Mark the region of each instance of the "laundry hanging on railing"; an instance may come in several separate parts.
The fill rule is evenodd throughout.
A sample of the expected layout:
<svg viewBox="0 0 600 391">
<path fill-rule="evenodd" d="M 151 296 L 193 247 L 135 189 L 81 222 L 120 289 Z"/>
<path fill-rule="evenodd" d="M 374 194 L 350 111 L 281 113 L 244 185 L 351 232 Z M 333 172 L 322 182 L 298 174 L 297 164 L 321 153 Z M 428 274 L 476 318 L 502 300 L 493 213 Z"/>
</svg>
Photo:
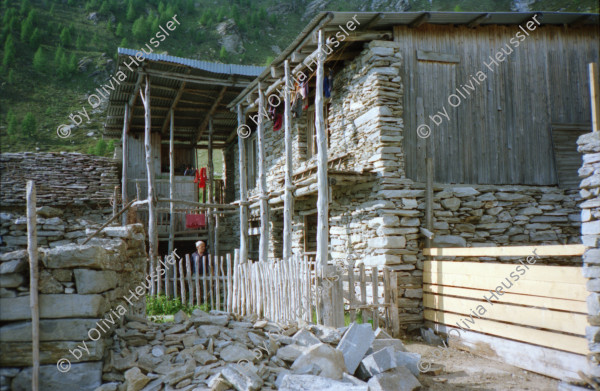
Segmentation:
<svg viewBox="0 0 600 391">
<path fill-rule="evenodd" d="M 187 214 L 186 217 L 186 228 L 204 228 L 206 225 L 206 217 L 204 213 L 199 213 L 201 214 Z"/>
</svg>

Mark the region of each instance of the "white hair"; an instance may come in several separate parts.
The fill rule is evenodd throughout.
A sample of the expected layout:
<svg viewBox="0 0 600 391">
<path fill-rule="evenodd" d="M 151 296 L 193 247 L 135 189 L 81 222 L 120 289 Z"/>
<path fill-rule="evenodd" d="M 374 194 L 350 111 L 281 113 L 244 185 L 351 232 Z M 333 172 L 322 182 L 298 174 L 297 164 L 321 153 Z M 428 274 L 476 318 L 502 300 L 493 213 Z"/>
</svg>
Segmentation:
<svg viewBox="0 0 600 391">
<path fill-rule="evenodd" d="M 205 242 L 200 240 L 201 241 L 197 241 L 195 244 L 196 247 L 198 247 L 201 243 L 206 245 L 206 244 Z"/>
</svg>

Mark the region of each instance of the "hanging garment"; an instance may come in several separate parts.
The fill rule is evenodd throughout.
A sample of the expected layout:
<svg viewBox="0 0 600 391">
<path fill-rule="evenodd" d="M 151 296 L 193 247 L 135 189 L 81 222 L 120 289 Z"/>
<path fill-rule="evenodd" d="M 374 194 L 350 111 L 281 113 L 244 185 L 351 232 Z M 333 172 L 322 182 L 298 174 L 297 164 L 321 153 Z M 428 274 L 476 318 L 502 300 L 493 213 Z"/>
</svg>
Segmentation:
<svg viewBox="0 0 600 391">
<path fill-rule="evenodd" d="M 187 214 L 186 217 L 186 228 L 202 228 L 206 226 L 206 221 L 205 214 Z"/>
<path fill-rule="evenodd" d="M 198 183 L 198 187 L 200 188 L 204 188 L 206 187 L 206 183 L 207 175 L 206 167 L 202 167 L 200 170 L 196 170 L 195 179 L 194 178 L 194 183 Z"/>
<path fill-rule="evenodd" d="M 302 93 L 304 101 L 304 105 L 303 108 L 304 110 L 308 109 L 309 105 L 309 98 L 308 100 L 309 94 L 308 81 L 305 81 L 302 86 L 303 93 Z"/>
<path fill-rule="evenodd" d="M 326 98 L 330 98 L 331 94 L 331 87 L 332 83 L 331 76 L 328 76 L 324 78 L 323 85 L 323 93 Z"/>
<path fill-rule="evenodd" d="M 275 116 L 275 119 L 273 123 L 273 131 L 278 131 L 282 128 L 283 122 L 283 117 L 281 114 L 277 113 Z"/>
<path fill-rule="evenodd" d="M 268 111 L 269 117 L 272 121 L 275 119 L 276 113 L 276 107 L 270 104 L 269 105 Z"/>
<path fill-rule="evenodd" d="M 300 100 L 300 95 L 297 95 L 297 99 L 294 102 L 291 109 L 293 118 L 298 118 L 302 115 L 303 107 L 303 102 L 301 98 Z"/>
</svg>

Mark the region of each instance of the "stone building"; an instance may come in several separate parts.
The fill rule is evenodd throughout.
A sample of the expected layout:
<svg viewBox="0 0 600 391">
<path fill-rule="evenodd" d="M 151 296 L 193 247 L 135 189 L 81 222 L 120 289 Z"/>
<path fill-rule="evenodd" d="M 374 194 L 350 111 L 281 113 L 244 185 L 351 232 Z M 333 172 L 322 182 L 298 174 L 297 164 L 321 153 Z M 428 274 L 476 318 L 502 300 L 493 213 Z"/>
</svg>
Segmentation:
<svg viewBox="0 0 600 391">
<path fill-rule="evenodd" d="M 349 257 L 366 265 L 387 266 L 399 273 L 401 324 L 405 332 L 417 329 L 423 323 L 422 280 L 426 228 L 433 233 L 433 247 L 580 243 L 580 218 L 577 173 L 581 159 L 576 150 L 576 138 L 590 129 L 590 97 L 580 89 L 587 83 L 587 63 L 597 61 L 598 16 L 558 13 L 540 15 L 521 13 L 500 14 L 442 13 L 354 13 L 332 12 L 319 14 L 281 55 L 229 106 L 245 113 L 244 121 L 253 131 L 243 142 L 248 189 L 250 221 L 249 257 L 258 258 L 260 214 L 258 115 L 264 118 L 263 150 L 268 202 L 268 257 L 281 258 L 283 249 L 283 206 L 285 159 L 284 127 L 280 130 L 273 124 L 283 115 L 284 61 L 290 62 L 292 90 L 306 82 L 308 95 L 291 121 L 291 142 L 293 178 L 292 252 L 311 255 L 316 251 L 317 217 L 317 155 L 315 106 L 318 30 L 324 34 L 324 90 L 324 118 L 327 141 L 327 171 L 329 195 L 328 236 L 330 261 L 346 261 Z M 229 175 L 239 174 L 239 144 L 234 142 L 224 148 Z M 426 157 L 432 157 L 432 226 L 427 226 Z M 239 199 L 239 175 L 235 178 L 235 190 L 230 189 L 229 200 Z M 548 258 L 542 262 L 564 264 L 581 260 Z M 423 129 L 431 131 L 429 137 L 417 134 Z M 259 83 L 265 100 L 260 104 Z M 570 54 L 561 54 L 563 45 Z M 478 258 L 481 262 L 496 258 Z"/>
</svg>

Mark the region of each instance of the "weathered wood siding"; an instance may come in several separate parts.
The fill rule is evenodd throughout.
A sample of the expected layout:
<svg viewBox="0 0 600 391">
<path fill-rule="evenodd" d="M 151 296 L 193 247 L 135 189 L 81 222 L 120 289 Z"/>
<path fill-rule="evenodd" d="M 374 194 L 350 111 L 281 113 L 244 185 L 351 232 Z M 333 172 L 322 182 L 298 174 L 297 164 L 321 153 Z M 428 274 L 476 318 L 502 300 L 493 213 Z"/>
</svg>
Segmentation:
<svg viewBox="0 0 600 391">
<path fill-rule="evenodd" d="M 128 144 L 128 167 L 127 169 L 128 179 L 146 178 L 145 152 L 144 145 L 144 137 L 143 133 L 129 134 Z M 161 174 L 161 156 L 160 152 L 161 142 L 161 135 L 158 133 L 151 133 L 151 147 L 152 151 L 153 165 L 155 172 L 155 177 Z M 135 197 L 135 187 L 133 195 Z M 127 196 L 131 196 L 129 192 Z"/>
<path fill-rule="evenodd" d="M 404 68 L 403 78 L 405 89 L 404 112 L 405 129 L 403 142 L 406 153 L 406 171 L 409 178 L 425 182 L 425 140 L 416 135 L 417 126 L 423 123 L 431 126 L 436 182 L 449 183 L 514 184 L 549 185 L 557 183 L 551 136 L 551 123 L 590 123 L 589 91 L 587 85 L 587 63 L 598 61 L 598 32 L 592 28 L 580 28 L 540 26 L 529 35 L 505 60 L 491 70 L 483 64 L 502 47 L 509 52 L 506 46 L 519 30 L 518 26 L 487 26 L 476 28 L 425 25 L 416 29 L 398 26 L 394 30 L 395 41 L 403 43 Z M 479 85 L 474 82 L 475 89 L 455 108 L 448 103 L 447 98 L 479 71 L 483 71 L 488 78 Z M 445 120 L 436 127 L 428 117 L 442 111 L 444 106 L 451 120 Z"/>
</svg>

